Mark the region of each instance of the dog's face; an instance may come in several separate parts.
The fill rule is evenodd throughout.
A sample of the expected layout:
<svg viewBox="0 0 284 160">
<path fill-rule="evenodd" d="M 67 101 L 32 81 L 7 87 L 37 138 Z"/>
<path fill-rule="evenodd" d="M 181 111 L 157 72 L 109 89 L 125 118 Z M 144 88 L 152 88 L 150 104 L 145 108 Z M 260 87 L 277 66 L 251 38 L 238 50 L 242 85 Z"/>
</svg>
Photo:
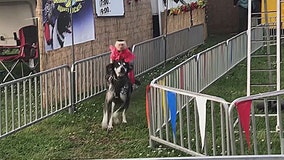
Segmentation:
<svg viewBox="0 0 284 160">
<path fill-rule="evenodd" d="M 71 17 L 69 13 L 67 12 L 61 12 L 58 17 L 58 30 L 59 34 L 64 34 L 73 32 L 71 30 Z"/>
<path fill-rule="evenodd" d="M 113 68 L 115 73 L 117 77 L 122 77 L 126 75 L 130 70 L 129 63 L 122 61 L 124 60 L 120 60 L 118 61 L 114 61 L 113 64 Z"/>
</svg>

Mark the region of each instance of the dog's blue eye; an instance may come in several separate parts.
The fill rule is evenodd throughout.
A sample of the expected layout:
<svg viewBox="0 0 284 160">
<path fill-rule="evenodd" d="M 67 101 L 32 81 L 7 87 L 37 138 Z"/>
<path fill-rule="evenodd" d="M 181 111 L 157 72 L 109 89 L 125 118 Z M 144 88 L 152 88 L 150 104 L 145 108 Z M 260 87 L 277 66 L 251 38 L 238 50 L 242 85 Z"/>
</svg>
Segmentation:
<svg viewBox="0 0 284 160">
<path fill-rule="evenodd" d="M 121 65 L 120 61 L 119 63 L 118 61 L 118 65 Z"/>
<path fill-rule="evenodd" d="M 123 65 L 126 65 L 126 63 L 123 63 Z"/>
</svg>

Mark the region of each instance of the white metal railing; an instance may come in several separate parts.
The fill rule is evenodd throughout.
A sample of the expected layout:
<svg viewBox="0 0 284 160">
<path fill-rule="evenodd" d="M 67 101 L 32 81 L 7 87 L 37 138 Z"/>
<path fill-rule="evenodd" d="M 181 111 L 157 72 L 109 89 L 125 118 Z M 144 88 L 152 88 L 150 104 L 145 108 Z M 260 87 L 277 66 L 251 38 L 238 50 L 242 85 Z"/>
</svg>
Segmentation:
<svg viewBox="0 0 284 160">
<path fill-rule="evenodd" d="M 161 106 L 165 105 L 161 97 L 165 96 L 163 90 L 168 90 L 169 86 L 172 92 L 178 94 L 183 98 L 179 98 L 179 100 L 187 99 L 186 104 L 190 98 L 193 105 L 194 103 L 194 96 L 183 97 L 188 91 L 197 93 L 202 91 L 226 73 L 235 66 L 246 58 L 247 54 L 247 36 L 245 31 L 227 40 L 205 50 L 191 57 L 158 77 L 151 82 L 151 92 L 149 92 L 149 97 L 152 101 L 147 103 L 150 107 L 150 122 L 151 126 L 149 129 L 150 139 L 193 155 L 230 155 L 231 153 L 229 143 L 232 143 L 229 139 L 229 129 L 227 125 L 222 125 L 222 128 L 225 128 L 226 132 L 222 133 L 226 135 L 225 137 L 221 136 L 220 141 L 228 143 L 225 145 L 223 143 L 218 146 L 222 146 L 222 151 L 217 153 L 209 151 L 205 149 L 204 151 L 200 149 L 197 143 L 193 152 L 191 149 L 190 144 L 183 146 L 181 142 L 177 143 L 172 140 L 163 138 L 164 133 L 157 132 L 157 125 L 160 130 L 162 124 L 170 120 L 161 118 Z M 217 115 L 221 122 L 225 121 L 224 124 L 228 124 L 227 109 L 226 107 Z M 252 36 L 256 39 L 261 38 L 263 30 L 255 27 L 252 31 Z M 262 42 L 252 44 L 252 53 L 256 51 L 263 46 Z M 215 118 L 210 119 L 206 119 L 206 122 L 215 123 Z M 193 113 L 192 117 L 198 117 L 200 118 L 196 111 L 192 111 Z M 199 133 L 197 131 L 192 133 L 193 137 L 198 137 Z M 209 113 L 203 110 L 204 114 L 209 116 L 213 113 Z M 206 99 L 207 95 L 197 95 Z M 181 106 L 186 106 L 182 100 Z M 164 112 L 168 113 L 170 109 L 166 109 Z M 188 118 L 187 114 L 183 115 L 183 117 Z M 186 124 L 194 126 L 199 124 Z M 205 107 L 210 106 L 210 105 L 206 103 Z M 188 129 L 183 128 L 187 133 Z M 210 103 L 216 103 L 216 100 Z M 206 137 L 207 140 L 212 138 Z M 177 111 L 176 115 L 180 115 Z M 197 130 L 196 126 L 193 130 Z M 207 128 L 205 133 L 208 133 Z M 187 113 L 189 111 L 185 109 Z M 195 121 L 199 121 L 196 118 Z M 166 128 L 165 132 L 168 132 Z"/>
<path fill-rule="evenodd" d="M 150 144 L 153 148 L 155 142 L 157 142 L 184 152 L 196 156 L 207 156 L 228 155 L 230 147 L 228 122 L 227 117 L 228 102 L 221 98 L 203 94 L 165 86 L 152 83 L 150 88 L 147 93 L 148 98 L 148 115 Z M 171 98 L 169 94 L 173 95 Z"/>
<path fill-rule="evenodd" d="M 271 154 L 284 154 L 283 131 L 283 123 L 282 112 L 281 112 L 284 108 L 283 97 L 284 99 L 284 90 L 269 92 L 238 98 L 232 102 L 230 106 L 228 111 L 230 132 L 231 141 L 231 145 L 232 155 L 237 155 L 252 154 L 256 155 Z M 238 109 L 243 109 L 249 111 L 248 117 L 242 117 L 243 119 L 247 119 L 249 123 L 249 130 L 244 130 L 244 124 L 240 124 L 240 110 L 238 113 Z M 245 132 L 252 137 L 251 140 L 244 138 Z M 242 106 L 237 105 L 243 102 L 250 102 L 246 105 Z M 274 112 L 274 116 L 270 114 Z M 251 143 L 250 146 L 246 143 Z"/>
<path fill-rule="evenodd" d="M 6 136 L 17 131 L 35 123 L 56 113 L 71 106 L 70 95 L 71 97 L 70 88 L 70 71 L 69 66 L 65 65 L 48 70 L 15 80 L 0 84 L 0 136 L 1 138 Z"/>
<path fill-rule="evenodd" d="M 8 82 L 0 84 L 0 138 L 4 137 L 15 132 L 35 123 L 56 113 L 64 109 L 69 108 L 71 113 L 76 104 L 105 91 L 106 87 L 105 78 L 105 67 L 109 62 L 110 51 L 102 54 L 77 61 L 72 65 L 74 71 L 67 65 L 65 65 Z M 135 73 L 137 76 L 166 61 L 165 56 L 165 46 L 166 36 L 160 37 L 145 41 L 138 44 L 134 45 L 133 50 L 137 57 L 135 61 Z M 203 34 L 203 26 L 195 26 L 197 27 L 188 28 L 171 34 L 167 44 L 169 48 L 175 48 L 184 51 L 188 51 L 194 47 L 203 43 L 203 39 L 190 40 L 192 41 L 190 43 L 186 41 L 179 45 L 170 42 L 173 41 L 180 41 L 180 31 L 188 37 L 192 34 L 191 30 L 195 30 L 194 34 Z M 174 54 L 167 56 L 169 59 L 178 56 L 180 52 L 174 52 Z"/>
</svg>

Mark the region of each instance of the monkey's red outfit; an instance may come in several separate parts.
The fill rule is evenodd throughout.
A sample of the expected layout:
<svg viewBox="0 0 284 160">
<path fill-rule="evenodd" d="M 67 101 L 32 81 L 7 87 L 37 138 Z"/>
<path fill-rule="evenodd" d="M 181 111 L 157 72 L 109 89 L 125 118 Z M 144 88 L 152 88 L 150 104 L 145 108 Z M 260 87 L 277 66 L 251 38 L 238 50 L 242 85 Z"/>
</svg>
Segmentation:
<svg viewBox="0 0 284 160">
<path fill-rule="evenodd" d="M 110 45 L 112 46 L 109 47 L 111 51 L 111 53 L 110 57 L 111 61 L 122 60 L 123 60 L 128 63 L 130 63 L 135 59 L 135 55 L 127 48 L 121 49 L 123 50 L 118 50 L 117 42 L 115 46 Z M 132 84 L 136 83 L 135 82 L 134 71 L 133 68 L 128 74 L 128 76 Z"/>
</svg>

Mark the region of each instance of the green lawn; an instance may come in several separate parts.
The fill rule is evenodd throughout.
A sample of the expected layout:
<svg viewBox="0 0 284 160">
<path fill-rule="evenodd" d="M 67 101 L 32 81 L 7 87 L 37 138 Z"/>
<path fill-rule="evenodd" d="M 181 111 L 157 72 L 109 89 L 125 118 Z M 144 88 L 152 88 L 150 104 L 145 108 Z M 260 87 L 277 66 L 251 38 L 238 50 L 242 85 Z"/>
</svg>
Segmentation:
<svg viewBox="0 0 284 160">
<path fill-rule="evenodd" d="M 170 68 L 179 63 L 193 54 L 198 52 L 221 41 L 226 40 L 231 35 L 217 35 L 210 36 L 204 45 L 196 49 L 193 53 L 177 58 L 167 65 L 166 68 L 160 67 L 138 78 L 142 81 L 142 85 L 137 89 L 133 93 L 131 104 L 127 114 L 128 124 L 118 125 L 114 126 L 114 130 L 109 133 L 101 129 L 102 109 L 104 102 L 104 93 L 81 103 L 77 105 L 77 111 L 73 114 L 69 114 L 67 110 L 44 120 L 34 125 L 7 137 L 1 140 L 0 145 L 0 159 L 56 159 L 103 158 L 135 158 L 158 157 L 166 157 L 185 156 L 185 154 L 159 146 L 155 149 L 149 148 L 148 143 L 148 132 L 145 113 L 145 87 L 151 80 Z M 207 90 L 205 92 L 223 97 L 227 100 L 230 101 L 244 94 L 246 85 L 245 77 L 239 69 L 246 69 L 243 63 L 238 70 L 234 70 L 238 72 L 231 71 Z M 229 87 L 221 91 L 217 87 L 221 84 Z M 234 86 L 238 86 L 237 90 Z M 234 78 L 239 77 L 239 80 Z M 227 85 L 223 83 L 229 83 Z"/>
</svg>

